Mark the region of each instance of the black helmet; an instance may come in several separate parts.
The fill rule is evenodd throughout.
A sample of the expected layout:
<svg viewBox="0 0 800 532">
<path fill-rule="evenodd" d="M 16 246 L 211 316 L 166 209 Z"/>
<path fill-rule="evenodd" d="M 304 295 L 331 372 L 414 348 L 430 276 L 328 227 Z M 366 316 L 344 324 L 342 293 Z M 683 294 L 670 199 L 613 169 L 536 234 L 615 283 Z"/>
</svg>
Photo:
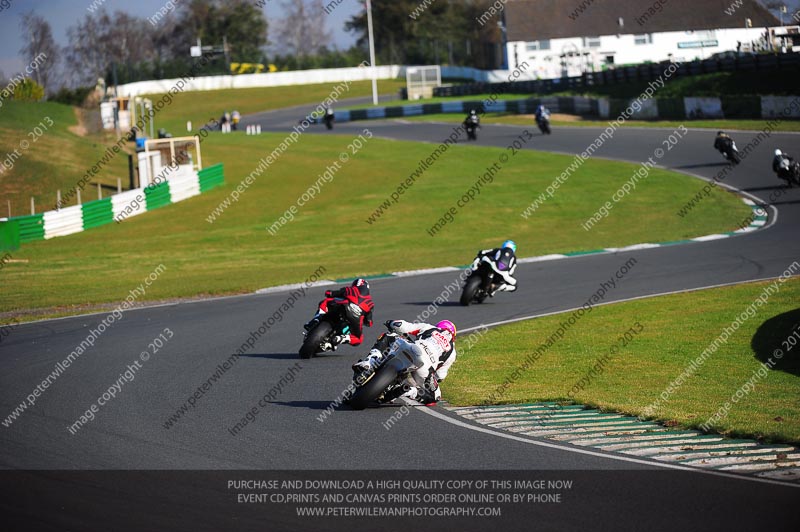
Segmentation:
<svg viewBox="0 0 800 532">
<path fill-rule="evenodd" d="M 354 280 L 351 286 L 358 288 L 359 292 L 364 296 L 369 295 L 369 284 L 367 280 L 362 278 L 357 278 L 359 279 Z"/>
<path fill-rule="evenodd" d="M 722 135 L 725 133 L 722 131 L 718 131 L 717 135 Z"/>
</svg>

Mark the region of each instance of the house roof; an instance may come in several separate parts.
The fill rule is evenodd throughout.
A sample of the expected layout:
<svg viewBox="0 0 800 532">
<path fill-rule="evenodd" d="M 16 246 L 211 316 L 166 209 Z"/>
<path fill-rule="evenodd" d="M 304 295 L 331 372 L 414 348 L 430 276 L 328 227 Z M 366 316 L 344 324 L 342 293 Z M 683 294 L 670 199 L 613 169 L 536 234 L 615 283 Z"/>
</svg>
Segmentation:
<svg viewBox="0 0 800 532">
<path fill-rule="evenodd" d="M 780 25 L 779 21 L 767 10 L 754 0 L 741 0 L 742 4 L 732 15 L 726 14 L 736 5 L 733 0 L 508 0 L 505 6 L 505 17 L 509 41 L 531 41 L 549 39 L 624 34 L 634 34 L 734 28 L 744 28 L 748 18 L 752 20 L 753 27 L 760 28 Z M 620 31 L 618 21 L 622 16 L 625 27 Z M 581 12 L 579 8 L 587 4 L 591 4 Z"/>
</svg>

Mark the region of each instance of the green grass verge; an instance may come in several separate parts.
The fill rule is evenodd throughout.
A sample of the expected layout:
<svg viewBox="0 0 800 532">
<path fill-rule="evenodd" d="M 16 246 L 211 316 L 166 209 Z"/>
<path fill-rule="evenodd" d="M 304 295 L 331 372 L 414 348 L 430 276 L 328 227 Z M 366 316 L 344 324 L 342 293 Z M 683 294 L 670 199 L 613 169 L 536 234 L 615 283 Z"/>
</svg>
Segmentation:
<svg viewBox="0 0 800 532">
<path fill-rule="evenodd" d="M 328 269 L 327 276 L 333 278 L 466 263 L 475 252 L 510 237 L 517 241 L 521 257 L 679 239 L 735 229 L 751 211 L 735 196 L 718 188 L 700 207 L 702 215 L 680 218 L 674 213 L 704 185 L 701 181 L 657 169 L 589 233 L 579 226 L 635 172 L 635 164 L 590 159 L 561 189 L 528 220 L 521 218 L 521 212 L 571 163 L 571 157 L 523 150 L 510 160 L 477 198 L 434 238 L 425 231 L 477 181 L 484 168 L 505 150 L 462 145 L 453 146 L 372 226 L 365 221 L 434 148 L 429 144 L 373 139 L 350 160 L 316 198 L 299 209 L 295 219 L 271 237 L 267 230 L 347 148 L 351 137 L 304 134 L 213 225 L 205 219 L 283 138 L 278 133 L 257 136 L 212 134 L 203 144 L 204 163 L 225 162 L 226 185 L 188 201 L 84 233 L 23 246 L 12 255 L 27 262 L 10 262 L 2 269 L 3 295 L 0 312 L 119 301 L 160 262 L 169 268 L 147 294 L 149 300 L 205 294 L 229 294 L 303 280 L 321 264 Z"/>
<path fill-rule="evenodd" d="M 333 89 L 342 82 L 310 85 L 186 92 L 175 95 L 171 104 L 162 109 L 156 117 L 156 128 L 164 128 L 175 136 L 186 135 L 186 121 L 192 121 L 195 130 L 213 119 L 219 120 L 224 112 L 237 110 L 243 115 L 307 104 L 314 107 L 329 97 Z M 350 84 L 349 89 L 339 95 L 339 99 L 372 96 L 372 81 L 357 81 Z M 378 80 L 378 89 L 380 94 L 396 94 L 399 89 L 405 85 L 405 80 Z M 162 95 L 158 94 L 149 96 L 153 101 L 157 101 Z"/>
<path fill-rule="evenodd" d="M 731 287 L 706 290 L 597 307 L 580 319 L 497 399 L 497 403 L 522 403 L 547 400 L 575 402 L 640 416 L 660 395 L 762 292 L 769 283 L 754 283 Z M 773 353 L 800 323 L 800 278 L 786 281 L 753 318 L 748 320 L 675 391 L 651 415 L 656 419 L 676 422 L 685 427 L 698 428 L 731 398 Z M 472 348 L 461 351 L 444 386 L 447 398 L 454 405 L 483 404 L 525 358 L 544 343 L 572 313 L 546 317 L 492 329 Z M 715 428 L 728 435 L 800 443 L 800 404 L 797 399 L 800 388 L 800 346 L 800 341 L 765 378 L 756 381 L 754 390 L 734 404 L 729 413 Z M 570 398 L 570 391 L 614 345 L 619 350 L 603 364 L 603 371 Z M 641 331 L 623 348 L 618 338 L 631 328 Z"/>
</svg>

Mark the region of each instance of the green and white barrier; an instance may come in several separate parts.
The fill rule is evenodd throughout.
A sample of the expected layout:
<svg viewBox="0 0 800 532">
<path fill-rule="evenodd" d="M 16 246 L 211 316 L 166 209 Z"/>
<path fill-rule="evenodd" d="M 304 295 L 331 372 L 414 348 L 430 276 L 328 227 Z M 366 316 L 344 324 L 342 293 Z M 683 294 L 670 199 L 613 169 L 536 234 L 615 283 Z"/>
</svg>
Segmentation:
<svg viewBox="0 0 800 532">
<path fill-rule="evenodd" d="M 406 105 L 335 111 L 336 122 L 378 119 L 388 119 L 433 114 L 464 114 L 472 109 L 503 113 L 532 114 L 540 102 L 555 113 L 576 114 L 586 116 L 597 116 L 604 119 L 616 118 L 629 109 L 636 100 L 580 97 L 533 96 L 529 98 L 516 100 L 463 100 L 432 103 L 410 103 Z M 633 109 L 632 120 L 648 120 L 721 119 L 767 119 L 774 118 L 791 119 L 800 118 L 800 96 L 740 96 L 664 98 L 640 99 Z"/>
<path fill-rule="evenodd" d="M 9 218 L 0 218 L 0 249 L 16 249 L 20 243 L 26 243 L 68 235 L 115 222 L 121 222 L 128 218 L 174 203 L 193 197 L 224 183 L 224 169 L 222 163 L 199 171 L 184 167 L 180 167 L 164 182 L 157 185 L 130 190 L 110 197 L 35 215 Z"/>
</svg>

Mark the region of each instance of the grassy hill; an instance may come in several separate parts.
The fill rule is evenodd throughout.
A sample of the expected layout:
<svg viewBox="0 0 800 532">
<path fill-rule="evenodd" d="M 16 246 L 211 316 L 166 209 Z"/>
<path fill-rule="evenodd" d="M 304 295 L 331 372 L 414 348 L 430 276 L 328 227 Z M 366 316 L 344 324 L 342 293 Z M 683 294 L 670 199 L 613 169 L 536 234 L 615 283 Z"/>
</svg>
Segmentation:
<svg viewBox="0 0 800 532">
<path fill-rule="evenodd" d="M 0 154 L 12 153 L 16 149 L 20 155 L 11 169 L 0 173 L 0 216 L 8 216 L 7 201 L 11 202 L 12 216 L 30 214 L 30 198 L 34 196 L 37 212 L 51 209 L 56 201 L 56 190 L 61 189 L 64 194 L 101 158 L 105 150 L 117 140 L 113 133 L 85 134 L 81 130 L 76 110 L 71 107 L 55 103 L 33 103 L 6 101 L 0 111 Z M 103 168 L 92 182 L 116 186 L 117 177 L 122 178 L 123 187 L 127 189 L 128 179 L 127 155 L 120 153 Z M 88 188 L 83 194 L 83 200 L 97 199 L 96 187 Z M 38 126 L 44 133 L 39 137 L 33 129 Z M 23 149 L 23 142 L 31 143 L 27 149 Z"/>
<path fill-rule="evenodd" d="M 314 199 L 299 208 L 295 218 L 273 236 L 266 230 L 318 180 L 318 176 L 350 150 L 351 137 L 326 134 L 305 134 L 279 158 L 212 224 L 206 219 L 284 138 L 280 134 L 256 136 L 213 134 L 203 143 L 204 164 L 226 163 L 226 185 L 188 201 L 81 234 L 23 246 L 2 270 L 3 292 L 0 310 L 17 314 L 36 309 L 47 309 L 45 313 L 69 312 L 71 306 L 119 301 L 161 262 L 168 268 L 145 298 L 151 300 L 197 295 L 238 293 L 290 282 L 301 282 L 321 264 L 331 278 L 467 263 L 478 249 L 497 244 L 502 239 L 514 237 L 523 256 L 677 239 L 733 229 L 750 213 L 737 197 L 717 189 L 699 208 L 704 216 L 680 218 L 673 214 L 703 185 L 699 180 L 660 170 L 638 185 L 637 192 L 615 207 L 610 216 L 587 233 L 580 225 L 634 173 L 635 165 L 591 159 L 533 216 L 525 220 L 520 214 L 571 161 L 570 157 L 523 150 L 509 160 L 475 200 L 460 210 L 454 221 L 432 237 L 426 232 L 480 177 L 505 149 L 454 145 L 379 219 L 370 225 L 366 220 L 434 149 L 430 144 L 372 139 L 342 167 Z"/>
</svg>

